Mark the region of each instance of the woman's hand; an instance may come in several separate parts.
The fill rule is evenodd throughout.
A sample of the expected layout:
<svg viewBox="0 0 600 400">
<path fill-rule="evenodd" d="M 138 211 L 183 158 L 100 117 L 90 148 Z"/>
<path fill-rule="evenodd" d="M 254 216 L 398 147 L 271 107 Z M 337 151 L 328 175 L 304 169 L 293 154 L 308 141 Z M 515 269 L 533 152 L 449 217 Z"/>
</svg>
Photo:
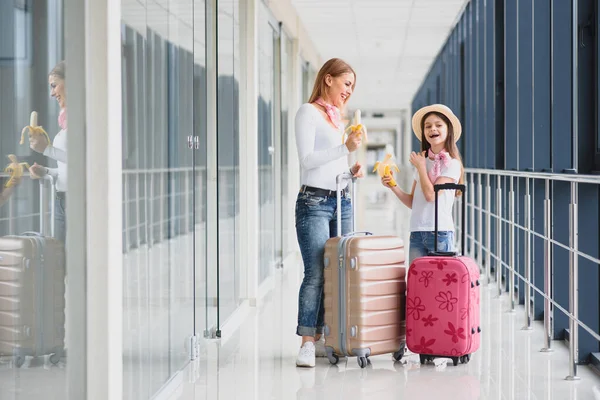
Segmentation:
<svg viewBox="0 0 600 400">
<path fill-rule="evenodd" d="M 364 176 L 364 170 L 362 166 L 359 162 L 356 162 L 351 168 L 350 170 L 354 178 L 363 178 Z"/>
<path fill-rule="evenodd" d="M 29 140 L 30 148 L 35 151 L 39 153 L 43 153 L 47 147 L 48 147 L 49 143 L 45 136 L 40 134 L 34 134 L 29 137 Z"/>
<path fill-rule="evenodd" d="M 29 168 L 29 170 L 32 179 L 38 179 L 43 178 L 46 174 L 47 176 L 47 168 L 36 163 Z"/>
<path fill-rule="evenodd" d="M 419 170 L 421 169 L 426 170 L 426 163 L 425 152 L 420 153 L 422 152 L 417 153 L 413 151 L 410 155 L 410 161 L 412 165 L 413 165 Z"/>
<path fill-rule="evenodd" d="M 353 152 L 356 150 L 361 146 L 362 142 L 362 130 L 352 132 L 349 134 L 345 144 L 349 151 L 349 152 Z"/>
</svg>

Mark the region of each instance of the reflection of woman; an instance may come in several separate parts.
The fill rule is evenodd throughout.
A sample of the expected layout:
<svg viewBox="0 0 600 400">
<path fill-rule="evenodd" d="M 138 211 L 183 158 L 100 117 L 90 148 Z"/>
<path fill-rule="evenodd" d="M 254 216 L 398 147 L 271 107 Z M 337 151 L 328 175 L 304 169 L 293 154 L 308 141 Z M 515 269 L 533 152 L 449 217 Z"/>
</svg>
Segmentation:
<svg viewBox="0 0 600 400">
<path fill-rule="evenodd" d="M 65 196 L 67 188 L 67 157 L 66 153 L 67 145 L 67 119 L 66 106 L 65 63 L 62 61 L 53 68 L 49 75 L 49 83 L 51 96 L 57 100 L 60 108 L 58 122 L 61 129 L 53 140 L 52 146 L 50 146 L 46 138 L 41 135 L 31 135 L 29 139 L 31 149 L 57 161 L 57 168 L 47 168 L 36 163 L 30 168 L 30 172 L 38 177 L 42 177 L 49 173 L 54 178 L 56 191 L 55 212 L 55 237 L 64 243 L 66 236 L 66 200 Z"/>
</svg>

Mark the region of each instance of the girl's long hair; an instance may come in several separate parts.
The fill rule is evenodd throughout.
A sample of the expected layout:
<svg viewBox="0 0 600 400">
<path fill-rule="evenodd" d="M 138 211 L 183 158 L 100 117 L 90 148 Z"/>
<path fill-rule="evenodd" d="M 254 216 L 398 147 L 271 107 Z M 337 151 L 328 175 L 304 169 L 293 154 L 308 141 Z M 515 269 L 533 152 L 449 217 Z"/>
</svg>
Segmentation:
<svg viewBox="0 0 600 400">
<path fill-rule="evenodd" d="M 316 76 L 313 90 L 308 102 L 312 103 L 327 93 L 328 87 L 325 81 L 326 76 L 329 75 L 334 78 L 335 78 L 346 73 L 352 73 L 355 78 L 352 87 L 353 91 L 356 84 L 356 73 L 348 63 L 338 58 L 332 58 L 323 65 Z M 348 97 L 345 102 L 347 103 L 350 97 Z"/>
<path fill-rule="evenodd" d="M 424 124 L 428 116 L 434 114 L 443 120 L 447 127 L 448 134 L 445 143 L 445 150 L 449 153 L 451 157 L 459 161 L 461 166 L 461 172 L 459 180 L 459 184 L 464 184 L 464 169 L 460 153 L 454 139 L 454 131 L 453 126 L 448 118 L 444 114 L 433 111 L 424 115 L 420 122 L 421 130 L 421 150 L 427 152 L 431 147 L 430 143 L 426 139 Z M 463 193 L 460 191 L 456 191 L 456 197 L 460 196 Z"/>
</svg>

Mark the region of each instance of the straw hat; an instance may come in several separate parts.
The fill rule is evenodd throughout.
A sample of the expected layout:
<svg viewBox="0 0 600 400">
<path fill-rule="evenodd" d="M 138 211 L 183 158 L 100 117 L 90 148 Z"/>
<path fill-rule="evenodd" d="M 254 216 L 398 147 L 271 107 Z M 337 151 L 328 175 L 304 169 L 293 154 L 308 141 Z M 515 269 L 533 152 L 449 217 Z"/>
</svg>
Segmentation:
<svg viewBox="0 0 600 400">
<path fill-rule="evenodd" d="M 442 104 L 433 104 L 422 108 L 415 112 L 412 119 L 412 124 L 413 130 L 419 141 L 422 139 L 421 122 L 425 115 L 431 112 L 436 112 L 445 115 L 449 120 L 453 127 L 454 134 L 454 138 L 455 142 L 459 140 L 462 132 L 461 124 L 459 120 L 454 114 L 450 108 Z"/>
</svg>

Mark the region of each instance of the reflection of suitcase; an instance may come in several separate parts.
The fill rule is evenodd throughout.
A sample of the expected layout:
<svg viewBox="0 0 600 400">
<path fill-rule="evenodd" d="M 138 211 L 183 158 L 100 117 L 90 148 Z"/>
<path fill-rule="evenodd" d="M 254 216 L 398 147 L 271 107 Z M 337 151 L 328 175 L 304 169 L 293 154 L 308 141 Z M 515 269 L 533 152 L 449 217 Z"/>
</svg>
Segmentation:
<svg viewBox="0 0 600 400">
<path fill-rule="evenodd" d="M 51 355 L 50 361 L 57 364 L 64 352 L 65 300 L 65 256 L 63 243 L 51 237 L 45 237 L 37 233 L 27 233 L 19 236 L 6 236 L 0 238 L 0 356 L 14 356 L 16 366 L 21 366 L 25 360 L 25 356 Z M 51 218 L 54 218 L 54 211 L 51 207 Z M 44 189 L 40 184 L 40 192 Z"/>
<path fill-rule="evenodd" d="M 402 356 L 405 348 L 405 328 L 404 309 L 406 284 L 405 253 L 402 239 L 392 236 L 375 236 L 363 233 L 354 233 L 330 239 L 326 243 L 324 260 L 325 268 L 324 272 L 325 338 L 329 361 L 335 365 L 341 356 L 357 356 L 359 365 L 363 368 L 367 365 L 369 356 L 392 353 L 398 361 Z M 338 210 L 341 210 L 340 186 L 343 179 L 351 179 L 350 174 L 343 174 L 338 179 Z M 356 205 L 356 191 L 354 181 L 352 184 L 354 208 Z M 338 212 L 338 232 L 341 232 L 341 213 Z"/>
<path fill-rule="evenodd" d="M 409 268 L 407 287 L 406 325 L 407 329 L 407 345 L 409 350 L 420 355 L 421 363 L 432 360 L 437 357 L 451 358 L 456 366 L 459 361 L 466 363 L 470 360 L 470 355 L 478 349 L 480 344 L 479 277 L 479 268 L 473 259 L 465 256 L 458 256 L 453 252 L 434 252 L 427 256 L 415 259 Z M 437 246 L 437 199 L 439 190 L 458 189 L 465 193 L 465 185 L 446 184 L 435 185 L 436 203 L 435 228 Z M 465 201 L 462 201 L 462 249 L 465 250 Z"/>
</svg>

